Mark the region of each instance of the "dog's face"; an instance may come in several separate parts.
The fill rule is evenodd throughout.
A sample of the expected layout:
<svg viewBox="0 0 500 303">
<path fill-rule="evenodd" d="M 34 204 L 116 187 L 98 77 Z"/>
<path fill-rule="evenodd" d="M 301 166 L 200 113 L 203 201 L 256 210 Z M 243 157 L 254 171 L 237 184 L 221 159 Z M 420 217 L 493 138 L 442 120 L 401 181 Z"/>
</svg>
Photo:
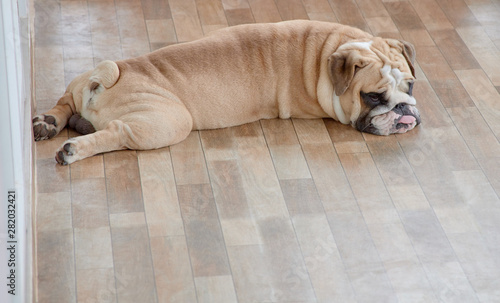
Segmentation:
<svg viewBox="0 0 500 303">
<path fill-rule="evenodd" d="M 345 117 L 343 123 L 349 123 L 360 131 L 380 135 L 387 135 L 395 133 L 404 133 L 414 128 L 421 121 L 412 92 L 415 76 L 413 64 L 415 54 L 413 46 L 407 42 L 390 39 L 375 38 L 372 40 L 347 43 L 341 46 L 330 58 L 329 64 L 331 76 L 335 92 L 334 101 L 334 109 L 338 117 Z M 343 105 L 335 107 L 335 98 Z M 346 113 L 339 113 L 342 109 Z"/>
</svg>

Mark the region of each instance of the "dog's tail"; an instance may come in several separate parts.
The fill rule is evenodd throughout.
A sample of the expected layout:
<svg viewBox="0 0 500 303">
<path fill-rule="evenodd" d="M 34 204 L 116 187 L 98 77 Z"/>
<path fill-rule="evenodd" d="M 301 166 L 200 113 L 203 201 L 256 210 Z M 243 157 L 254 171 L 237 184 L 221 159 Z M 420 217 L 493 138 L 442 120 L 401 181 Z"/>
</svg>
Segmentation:
<svg viewBox="0 0 500 303">
<path fill-rule="evenodd" d="M 119 78 L 120 74 L 119 68 L 115 62 L 108 60 L 106 60 L 99 63 L 95 68 L 90 78 L 91 82 L 91 91 L 98 87 L 100 85 L 104 86 L 104 88 L 108 89 L 115 85 Z"/>
</svg>

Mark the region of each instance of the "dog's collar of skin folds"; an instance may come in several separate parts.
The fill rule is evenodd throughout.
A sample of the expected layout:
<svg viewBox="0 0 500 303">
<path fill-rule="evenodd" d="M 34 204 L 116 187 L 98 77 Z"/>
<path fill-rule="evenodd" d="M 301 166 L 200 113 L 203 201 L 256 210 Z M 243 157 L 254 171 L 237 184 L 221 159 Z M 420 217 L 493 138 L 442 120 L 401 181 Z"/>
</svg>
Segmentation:
<svg viewBox="0 0 500 303">
<path fill-rule="evenodd" d="M 349 124 L 349 119 L 347 119 L 344 112 L 342 107 L 340 103 L 340 97 L 333 93 L 332 104 L 333 102 L 333 108 L 334 112 L 337 117 L 338 121 L 342 123 L 343 124 Z"/>
</svg>

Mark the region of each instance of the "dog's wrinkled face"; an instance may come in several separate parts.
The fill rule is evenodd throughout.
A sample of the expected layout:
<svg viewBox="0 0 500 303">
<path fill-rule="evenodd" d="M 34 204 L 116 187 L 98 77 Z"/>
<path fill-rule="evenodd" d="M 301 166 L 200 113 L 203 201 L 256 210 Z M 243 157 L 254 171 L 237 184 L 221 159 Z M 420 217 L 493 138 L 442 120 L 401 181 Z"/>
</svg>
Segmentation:
<svg viewBox="0 0 500 303">
<path fill-rule="evenodd" d="M 415 54 L 413 47 L 408 42 L 390 39 L 375 38 L 369 41 L 353 42 L 341 46 L 330 58 L 331 75 L 335 90 L 335 94 L 342 106 L 337 106 L 336 113 L 338 118 L 341 110 L 350 114 L 342 123 L 349 123 L 360 131 L 380 135 L 387 135 L 395 133 L 404 133 L 412 129 L 421 122 L 420 116 L 416 106 L 416 101 L 412 94 L 415 77 L 413 62 Z M 340 113 L 341 116 L 346 114 Z"/>
</svg>

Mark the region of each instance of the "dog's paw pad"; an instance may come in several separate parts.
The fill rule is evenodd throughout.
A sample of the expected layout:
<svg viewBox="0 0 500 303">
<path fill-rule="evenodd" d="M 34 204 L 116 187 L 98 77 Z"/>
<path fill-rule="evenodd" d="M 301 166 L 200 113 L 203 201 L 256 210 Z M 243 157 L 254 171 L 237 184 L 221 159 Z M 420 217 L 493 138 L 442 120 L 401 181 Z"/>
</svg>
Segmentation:
<svg viewBox="0 0 500 303">
<path fill-rule="evenodd" d="M 56 153 L 55 159 L 59 164 L 63 165 L 67 165 L 70 164 L 75 161 L 73 156 L 75 155 L 76 151 L 76 146 L 75 144 L 71 142 L 66 142 Z"/>
<path fill-rule="evenodd" d="M 32 121 L 33 125 L 33 130 L 35 141 L 39 141 L 52 138 L 57 134 L 57 125 L 56 120 L 53 116 L 39 115 L 34 117 Z"/>
</svg>

